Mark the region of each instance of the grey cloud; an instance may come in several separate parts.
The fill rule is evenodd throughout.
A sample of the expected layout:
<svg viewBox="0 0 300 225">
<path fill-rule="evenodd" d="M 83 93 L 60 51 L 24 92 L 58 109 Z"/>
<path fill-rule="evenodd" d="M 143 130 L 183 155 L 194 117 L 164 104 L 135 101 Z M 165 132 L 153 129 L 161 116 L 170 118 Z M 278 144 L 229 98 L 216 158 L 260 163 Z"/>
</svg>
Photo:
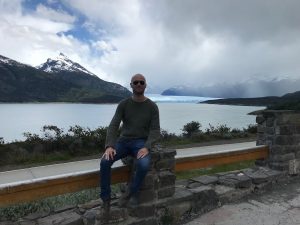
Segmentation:
<svg viewBox="0 0 300 225">
<path fill-rule="evenodd" d="M 203 31 L 209 35 L 225 35 L 234 36 L 246 41 L 261 41 L 275 38 L 278 34 L 282 35 L 295 32 L 299 33 L 300 19 L 300 1 L 296 0 L 290 0 L 286 1 L 278 0 L 250 0 L 246 1 L 236 0 L 226 0 L 222 1 L 216 0 L 193 0 L 183 1 L 179 0 L 169 1 L 157 1 L 150 2 L 153 4 L 145 4 L 145 13 L 149 13 L 152 18 L 160 23 L 164 24 L 165 28 L 171 30 L 173 34 L 177 34 L 184 32 L 189 33 L 192 27 L 199 26 Z"/>
<path fill-rule="evenodd" d="M 300 0 L 185 0 L 133 0 L 129 1 L 90 0 L 88 4 L 84 1 L 78 0 L 64 0 L 60 2 L 74 11 L 74 15 L 83 14 L 87 20 L 82 25 L 99 39 L 88 42 L 82 42 L 71 36 L 58 38 L 55 34 L 56 30 L 62 30 L 71 29 L 70 24 L 60 24 L 34 17 L 27 24 L 35 22 L 37 29 L 30 32 L 30 36 L 24 33 L 18 36 L 12 30 L 18 30 L 11 19 L 6 27 L 0 22 L 1 38 L 8 41 L 0 46 L 2 52 L 10 52 L 8 56 L 17 55 L 26 59 L 26 52 L 30 52 L 38 58 L 47 58 L 57 54 L 60 50 L 70 56 L 75 55 L 78 62 L 86 62 L 82 65 L 105 79 L 126 85 L 130 79 L 131 75 L 138 72 L 146 75 L 150 90 L 161 90 L 176 85 L 212 85 L 225 82 L 234 83 L 252 78 L 257 76 L 267 78 L 285 76 L 295 78 L 299 77 L 300 69 L 299 65 L 300 51 Z M 47 34 L 48 30 L 42 31 L 42 27 L 53 27 L 51 36 Z M 20 13 L 15 16 L 19 21 L 27 21 Z M 52 54 L 47 56 L 42 52 L 38 52 L 41 48 Z M 104 52 L 97 57 L 92 53 L 97 50 Z M 6 2 L 0 0 L 0 6 Z M 32 38 L 36 32 L 38 38 Z M 24 46 L 22 50 L 20 55 L 20 46 Z M 22 43 L 15 40 L 26 40 Z M 2 28 L 9 29 L 6 33 Z M 17 42 L 18 46 L 12 46 Z"/>
</svg>

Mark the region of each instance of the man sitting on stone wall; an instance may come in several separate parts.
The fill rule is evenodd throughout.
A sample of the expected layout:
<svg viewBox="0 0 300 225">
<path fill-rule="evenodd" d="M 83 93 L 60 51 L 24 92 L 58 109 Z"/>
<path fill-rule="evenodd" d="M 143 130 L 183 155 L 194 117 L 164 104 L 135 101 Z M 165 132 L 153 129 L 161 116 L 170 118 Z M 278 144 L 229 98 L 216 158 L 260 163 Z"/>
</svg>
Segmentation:
<svg viewBox="0 0 300 225">
<path fill-rule="evenodd" d="M 137 74 L 132 77 L 130 85 L 134 94 L 131 97 L 121 101 L 118 105 L 112 120 L 108 128 L 105 147 L 106 150 L 101 159 L 100 165 L 101 185 L 101 193 L 100 195 L 103 202 L 104 211 L 109 212 L 110 205 L 111 191 L 110 185 L 111 183 L 111 167 L 114 162 L 129 155 L 135 158 L 136 168 L 135 174 L 130 184 L 126 195 L 119 202 L 120 206 L 124 206 L 128 205 L 133 206 L 138 204 L 138 192 L 143 181 L 149 169 L 151 160 L 149 152 L 153 144 L 160 136 L 159 110 L 156 104 L 144 95 L 144 93 L 146 86 L 146 78 L 141 74 Z M 121 133 L 119 139 L 117 136 L 118 130 L 121 122 L 122 122 Z"/>
</svg>

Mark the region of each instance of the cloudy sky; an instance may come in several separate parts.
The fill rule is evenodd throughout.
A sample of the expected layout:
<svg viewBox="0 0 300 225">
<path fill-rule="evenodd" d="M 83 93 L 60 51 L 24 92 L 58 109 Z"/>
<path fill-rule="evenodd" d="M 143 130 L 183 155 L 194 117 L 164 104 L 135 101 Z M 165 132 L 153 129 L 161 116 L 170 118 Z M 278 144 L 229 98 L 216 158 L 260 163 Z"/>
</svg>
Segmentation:
<svg viewBox="0 0 300 225">
<path fill-rule="evenodd" d="M 25 63 L 35 66 L 45 62 L 47 58 L 55 58 L 61 51 L 71 59 L 78 62 L 103 79 L 119 83 L 127 86 L 131 75 L 135 73 L 142 73 L 146 75 L 149 85 L 160 90 L 176 85 L 187 84 L 206 84 L 238 82 L 249 79 L 283 77 L 300 78 L 300 0 L 221 0 L 122 0 L 43 0 L 0 0 L 0 54 Z"/>
</svg>

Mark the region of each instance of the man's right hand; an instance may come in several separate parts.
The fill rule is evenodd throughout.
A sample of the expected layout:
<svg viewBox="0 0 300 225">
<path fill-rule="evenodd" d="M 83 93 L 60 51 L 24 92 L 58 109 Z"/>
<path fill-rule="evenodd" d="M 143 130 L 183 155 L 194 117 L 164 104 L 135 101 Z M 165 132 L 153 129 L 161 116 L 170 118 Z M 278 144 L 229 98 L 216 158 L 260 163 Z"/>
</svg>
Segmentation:
<svg viewBox="0 0 300 225">
<path fill-rule="evenodd" d="M 107 160 L 113 160 L 113 159 L 116 154 L 116 150 L 114 148 L 110 147 L 108 147 L 105 151 L 105 152 L 102 157 L 103 159 L 103 157 Z"/>
</svg>

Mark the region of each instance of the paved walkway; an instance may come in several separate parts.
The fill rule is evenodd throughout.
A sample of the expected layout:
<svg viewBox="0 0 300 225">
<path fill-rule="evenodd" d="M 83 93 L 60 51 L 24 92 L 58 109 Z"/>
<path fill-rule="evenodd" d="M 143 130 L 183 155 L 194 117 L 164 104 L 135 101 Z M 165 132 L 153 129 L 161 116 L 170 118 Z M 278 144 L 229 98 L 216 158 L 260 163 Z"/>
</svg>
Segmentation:
<svg viewBox="0 0 300 225">
<path fill-rule="evenodd" d="M 238 203 L 225 205 L 219 208 L 205 214 L 185 224 L 186 225 L 300 225 L 300 180 L 297 176 L 291 183 L 276 185 L 272 191 L 259 195 L 251 195 L 249 198 Z"/>
<path fill-rule="evenodd" d="M 67 175 L 86 172 L 99 170 L 99 163 L 100 159 L 94 159 L 92 160 L 88 160 L 57 164 L 45 166 L 35 167 L 23 169 L 4 172 L 0 172 L 0 188 L 9 185 L 26 182 L 31 182 L 42 179 L 47 178 Z M 242 142 L 244 143 L 227 144 L 210 146 L 198 147 L 182 149 L 177 149 L 177 153 L 176 158 L 179 158 L 189 156 L 200 155 L 209 153 L 224 152 L 239 150 L 256 147 L 256 142 Z M 113 166 L 116 167 L 122 165 L 121 161 L 117 161 Z"/>
</svg>

